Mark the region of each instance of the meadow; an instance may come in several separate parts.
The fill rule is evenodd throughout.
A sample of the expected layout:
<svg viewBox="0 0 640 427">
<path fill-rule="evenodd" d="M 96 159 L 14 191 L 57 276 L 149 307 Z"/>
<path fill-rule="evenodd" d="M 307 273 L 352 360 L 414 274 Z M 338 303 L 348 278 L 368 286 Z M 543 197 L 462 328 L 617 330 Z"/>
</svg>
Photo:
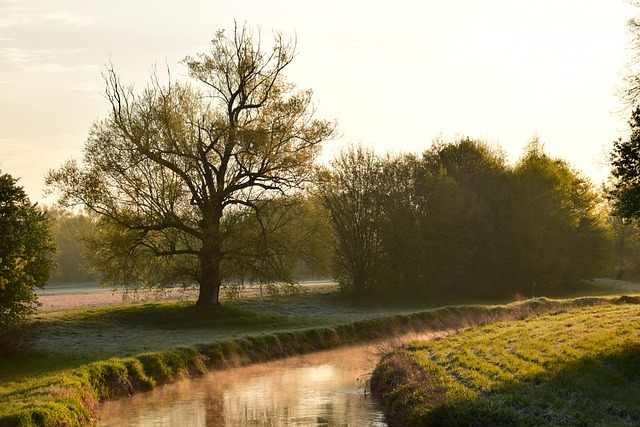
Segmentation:
<svg viewBox="0 0 640 427">
<path fill-rule="evenodd" d="M 583 306 L 608 306 L 622 294 L 640 293 L 638 285 L 625 282 L 601 282 L 581 292 L 597 296 L 562 299 L 537 298 L 518 302 L 498 301 L 471 302 L 454 298 L 444 298 L 425 303 L 360 301 L 344 299 L 334 287 L 316 288 L 294 298 L 264 299 L 256 295 L 234 301 L 225 301 L 218 307 L 198 309 L 189 301 L 125 303 L 115 306 L 87 307 L 41 312 L 29 324 L 34 343 L 27 352 L 11 357 L 0 358 L 0 425 L 15 426 L 92 425 L 98 416 L 97 405 L 101 401 L 122 397 L 182 378 L 199 376 L 210 370 L 256 362 L 387 337 L 411 331 L 465 330 L 476 325 L 487 325 L 508 320 L 530 318 L 538 314 L 566 310 L 569 314 Z"/>
<path fill-rule="evenodd" d="M 611 304 L 572 309 L 555 310 L 549 313 L 512 322 L 500 322 L 475 328 L 438 340 L 410 343 L 385 356 L 376 368 L 371 381 L 372 392 L 382 402 L 391 425 L 543 426 L 548 425 L 595 426 L 640 425 L 640 401 L 636 392 L 640 389 L 640 297 L 626 299 L 630 304 Z"/>
</svg>

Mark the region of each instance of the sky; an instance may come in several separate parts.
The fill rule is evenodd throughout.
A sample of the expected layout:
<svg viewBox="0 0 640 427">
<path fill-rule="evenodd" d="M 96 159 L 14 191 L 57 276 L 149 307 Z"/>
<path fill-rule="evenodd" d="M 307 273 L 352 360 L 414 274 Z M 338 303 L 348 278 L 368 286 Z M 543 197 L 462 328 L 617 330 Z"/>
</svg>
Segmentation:
<svg viewBox="0 0 640 427">
<path fill-rule="evenodd" d="M 624 0 L 399 0 L 380 2 L 360 0 L 247 0 L 240 2 L 213 0 L 121 0 L 99 1 L 73 0 L 0 0 L 0 171 L 17 177 L 32 201 L 51 205 L 55 198 L 43 196 L 45 173 L 72 157 L 80 157 L 91 124 L 109 113 L 102 73 L 111 62 L 123 80 L 142 90 L 149 81 L 151 68 L 170 69 L 173 79 L 186 79 L 186 68 L 179 62 L 186 56 L 204 52 L 218 29 L 232 30 L 235 22 L 261 28 L 263 39 L 269 39 L 273 30 L 297 40 L 297 56 L 284 74 L 301 89 L 313 89 L 318 118 L 338 121 L 339 138 L 326 142 L 322 159 L 328 160 L 343 146 L 359 142 L 380 153 L 419 152 L 429 147 L 435 139 L 450 140 L 466 136 L 484 141 L 503 150 L 510 162 L 516 162 L 527 142 L 537 135 L 550 155 L 564 159 L 597 184 L 608 178 L 607 155 L 615 139 L 624 136 L 628 114 L 618 96 L 631 53 L 627 22 L 637 11 Z"/>
</svg>

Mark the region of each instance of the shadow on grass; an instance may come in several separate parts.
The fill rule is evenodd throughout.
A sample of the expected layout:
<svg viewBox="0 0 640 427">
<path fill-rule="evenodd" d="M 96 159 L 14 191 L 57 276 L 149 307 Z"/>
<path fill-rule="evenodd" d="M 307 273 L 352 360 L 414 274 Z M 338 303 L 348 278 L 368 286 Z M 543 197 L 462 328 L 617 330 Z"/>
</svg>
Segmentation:
<svg viewBox="0 0 640 427">
<path fill-rule="evenodd" d="M 265 324 L 281 324 L 286 323 L 286 316 L 274 314 L 258 313 L 250 310 L 229 305 L 220 305 L 209 307 L 197 307 L 191 303 L 171 303 L 169 304 L 146 304 L 139 306 L 127 306 L 103 312 L 95 319 L 111 323 L 130 325 L 147 325 L 163 329 L 199 328 L 209 326 L 244 325 L 260 323 Z"/>
<path fill-rule="evenodd" d="M 637 391 L 640 386 L 640 343 L 631 342 L 614 354 L 582 359 L 560 366 L 551 366 L 544 374 L 503 385 L 486 393 L 479 393 L 468 389 L 437 366 L 432 369 L 420 369 L 412 353 L 406 351 L 393 354 L 377 368 L 371 383 L 372 394 L 382 403 L 390 426 L 412 425 L 421 426 L 549 426 L 556 425 L 589 426 L 640 425 L 640 402 L 637 398 Z"/>
<path fill-rule="evenodd" d="M 172 330 L 213 327 L 215 326 L 269 324 L 281 325 L 287 322 L 286 316 L 270 313 L 261 313 L 227 304 L 209 307 L 196 307 L 193 303 L 179 302 L 171 303 L 157 303 L 135 304 L 78 311 L 70 311 L 46 320 L 47 324 L 58 325 L 68 323 L 102 324 L 119 326 L 146 327 L 154 329 Z"/>
</svg>

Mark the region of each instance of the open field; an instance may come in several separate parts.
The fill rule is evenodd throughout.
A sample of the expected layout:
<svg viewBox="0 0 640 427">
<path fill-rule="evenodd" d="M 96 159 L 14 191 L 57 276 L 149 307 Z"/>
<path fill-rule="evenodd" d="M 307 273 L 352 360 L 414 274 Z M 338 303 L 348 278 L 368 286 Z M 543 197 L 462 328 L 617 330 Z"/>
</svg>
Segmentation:
<svg viewBox="0 0 640 427">
<path fill-rule="evenodd" d="M 61 368 L 74 367 L 81 363 L 112 357 L 126 357 L 149 351 L 160 351 L 182 346 L 211 342 L 245 335 L 343 324 L 369 318 L 397 314 L 405 314 L 444 306 L 469 304 L 469 300 L 446 298 L 425 303 L 386 303 L 348 301 L 340 297 L 335 287 L 325 283 L 321 286 L 308 286 L 307 291 L 296 297 L 284 297 L 280 299 L 263 299 L 254 294 L 235 301 L 226 300 L 215 314 L 198 310 L 193 307 L 194 296 L 187 293 L 173 293 L 174 300 L 166 300 L 172 295 L 132 294 L 124 302 L 122 294 L 95 288 L 94 292 L 71 293 L 65 291 L 39 297 L 43 302 L 42 311 L 34 318 L 33 329 L 36 335 L 32 356 L 18 358 L 26 367 L 26 371 L 11 369 L 10 375 L 17 377 L 32 373 L 30 358 L 41 360 L 36 367 L 37 371 L 49 369 L 46 360 Z M 640 285 L 628 282 L 606 281 L 588 290 L 588 295 L 614 295 L 640 293 Z M 508 303 L 508 300 L 480 301 L 488 305 Z M 3 367 L 5 363 L 0 358 L 0 381 L 4 378 Z"/>
<path fill-rule="evenodd" d="M 382 401 L 392 425 L 487 425 L 539 426 L 552 425 L 593 426 L 640 425 L 640 401 L 637 394 L 640 389 L 640 297 L 631 304 L 595 306 L 572 310 L 561 310 L 517 321 L 487 325 L 434 341 L 410 343 L 385 356 L 374 372 L 371 384 L 373 394 Z"/>
<path fill-rule="evenodd" d="M 64 421 L 74 425 L 82 425 L 95 416 L 91 411 L 91 403 L 122 393 L 108 388 L 124 384 L 127 393 L 212 369 L 234 360 L 244 363 L 340 345 L 392 334 L 397 331 L 421 327 L 431 329 L 463 329 L 474 324 L 484 324 L 509 318 L 519 318 L 558 308 L 575 306 L 573 301 L 536 300 L 503 306 L 507 301 L 483 301 L 483 305 L 467 305 L 470 301 L 449 298 L 420 303 L 355 302 L 343 299 L 334 287 L 316 286 L 296 298 L 264 299 L 256 294 L 236 301 L 225 300 L 221 306 L 203 310 L 196 309 L 191 301 L 131 302 L 115 305 L 109 300 L 101 304 L 63 309 L 59 307 L 41 311 L 30 325 L 35 338 L 31 352 L 0 360 L 0 420 L 16 411 L 26 414 L 32 412 L 28 422 L 16 421 L 14 425 L 52 425 L 48 420 L 66 416 L 55 411 L 87 412 L 80 421 Z M 640 294 L 640 286 L 633 283 L 611 281 L 598 283 L 584 292 L 599 295 Z M 74 306 L 74 294 L 65 294 L 63 300 Z M 588 304 L 603 303 L 593 298 Z"/>
</svg>

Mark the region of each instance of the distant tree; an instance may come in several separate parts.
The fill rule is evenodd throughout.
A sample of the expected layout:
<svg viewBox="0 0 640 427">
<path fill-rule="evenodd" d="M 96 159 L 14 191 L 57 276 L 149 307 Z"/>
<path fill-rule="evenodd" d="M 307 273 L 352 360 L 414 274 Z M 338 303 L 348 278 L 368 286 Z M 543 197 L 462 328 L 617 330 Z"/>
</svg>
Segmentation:
<svg viewBox="0 0 640 427">
<path fill-rule="evenodd" d="M 51 219 L 51 230 L 58 249 L 55 257 L 56 267 L 50 279 L 55 282 L 76 282 L 97 281 L 98 277 L 87 261 L 86 240 L 92 238 L 95 232 L 95 223 L 89 216 L 82 214 L 65 212 L 60 210 L 48 210 L 47 213 Z"/>
<path fill-rule="evenodd" d="M 45 286 L 54 265 L 53 257 L 56 248 L 51 235 L 49 221 L 45 213 L 38 209 L 37 204 L 31 204 L 23 188 L 17 185 L 17 181 L 8 174 L 0 174 L 0 334 L 17 326 L 35 311 L 37 299 L 34 290 L 35 286 L 41 288 Z"/>
<path fill-rule="evenodd" d="M 94 124 L 84 148 L 83 164 L 73 159 L 46 176 L 48 184 L 60 193 L 63 205 L 83 205 L 103 218 L 98 224 L 99 235 L 106 244 L 103 277 L 106 283 L 126 285 L 197 283 L 199 287 L 198 305 L 217 305 L 224 274 L 222 267 L 229 255 L 224 249 L 231 237 L 225 223 L 250 211 L 259 218 L 263 207 L 276 198 L 281 199 L 305 185 L 312 176 L 313 164 L 322 142 L 333 135 L 335 124 L 313 119 L 312 91 L 296 91 L 282 73 L 295 57 L 295 45 L 275 33 L 273 48 L 263 50 L 260 34 L 238 26 L 230 36 L 220 30 L 212 42 L 210 52 L 183 60 L 195 85 L 172 83 L 162 86 L 155 75 L 146 90 L 137 96 L 131 87 L 123 85 L 113 69 L 108 69 L 105 76 L 111 112 L 107 118 Z M 269 238 L 266 226 L 261 238 Z"/>
<path fill-rule="evenodd" d="M 608 215 L 608 221 L 613 234 L 613 264 L 611 273 L 611 277 L 626 280 L 640 277 L 640 229 L 634 224 L 629 223 L 614 215 Z"/>
<path fill-rule="evenodd" d="M 228 255 L 223 264 L 223 268 L 229 281 L 234 284 L 229 289 L 240 289 L 245 285 L 255 285 L 268 294 L 278 293 L 281 289 L 279 284 L 286 283 L 290 285 L 287 289 L 295 290 L 297 280 L 316 275 L 329 275 L 330 248 L 332 235 L 327 214 L 319 203 L 314 198 L 299 196 L 267 201 L 260 206 L 259 217 L 250 209 L 245 209 L 228 218 L 226 229 L 234 237 L 227 240 L 224 251 Z"/>
<path fill-rule="evenodd" d="M 346 292 L 358 295 L 370 294 L 377 281 L 376 270 L 381 252 L 378 226 L 380 214 L 377 183 L 380 166 L 379 160 L 372 150 L 361 146 L 352 146 L 341 151 L 331 163 L 331 170 L 325 171 L 320 188 L 321 196 L 330 214 L 330 218 L 335 234 L 335 273 L 339 284 Z"/>
</svg>

